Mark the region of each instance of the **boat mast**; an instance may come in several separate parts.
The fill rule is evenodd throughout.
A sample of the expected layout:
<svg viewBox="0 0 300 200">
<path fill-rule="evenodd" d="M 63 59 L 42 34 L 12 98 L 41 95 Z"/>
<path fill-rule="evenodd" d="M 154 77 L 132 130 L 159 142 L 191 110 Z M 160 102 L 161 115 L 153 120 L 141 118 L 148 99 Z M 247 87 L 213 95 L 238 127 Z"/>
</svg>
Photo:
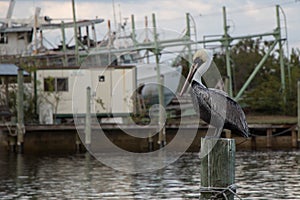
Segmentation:
<svg viewBox="0 0 300 200">
<path fill-rule="evenodd" d="M 76 14 L 75 8 L 75 4 L 74 0 L 72 0 L 72 7 L 73 17 L 74 29 L 74 33 L 75 47 L 75 51 L 76 65 L 80 64 L 79 63 L 79 53 L 78 40 L 77 36 L 78 37 L 77 29 Z"/>
<path fill-rule="evenodd" d="M 11 27 L 11 20 L 14 8 L 16 1 L 14 0 L 10 0 L 10 2 L 6 17 L 7 23 L 6 21 L 7 27 Z"/>
<path fill-rule="evenodd" d="M 117 24 L 116 15 L 115 8 L 115 4 L 114 0 L 112 0 L 113 10 L 114 22 L 115 30 L 117 30 Z"/>
</svg>

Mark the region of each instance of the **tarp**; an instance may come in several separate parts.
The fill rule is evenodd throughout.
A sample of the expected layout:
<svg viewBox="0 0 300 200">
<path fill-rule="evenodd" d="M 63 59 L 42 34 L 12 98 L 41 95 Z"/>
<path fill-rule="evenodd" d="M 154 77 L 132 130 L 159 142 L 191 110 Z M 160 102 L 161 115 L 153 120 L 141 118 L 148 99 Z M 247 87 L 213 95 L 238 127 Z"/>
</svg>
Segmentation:
<svg viewBox="0 0 300 200">
<path fill-rule="evenodd" d="M 0 76 L 17 76 L 18 74 L 18 69 L 19 69 L 16 65 L 12 64 L 0 64 Z M 23 75 L 28 76 L 29 74 L 29 73 L 25 71 L 24 70 Z"/>
</svg>

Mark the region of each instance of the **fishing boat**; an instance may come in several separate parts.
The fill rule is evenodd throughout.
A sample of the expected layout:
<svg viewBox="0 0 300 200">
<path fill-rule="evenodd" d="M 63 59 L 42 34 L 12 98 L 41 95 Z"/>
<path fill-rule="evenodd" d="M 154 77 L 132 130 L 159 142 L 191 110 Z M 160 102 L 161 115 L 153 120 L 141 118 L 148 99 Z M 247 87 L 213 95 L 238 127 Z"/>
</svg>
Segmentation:
<svg viewBox="0 0 300 200">
<path fill-rule="evenodd" d="M 13 10 L 16 0 L 11 0 L 9 6 L 6 19 L 0 19 L 0 53 L 2 62 L 19 64 L 24 63 L 35 68 L 59 68 L 62 70 L 77 67 L 94 67 L 104 68 L 108 66 L 122 66 L 135 65 L 137 74 L 136 85 L 139 89 L 141 95 L 146 105 L 150 106 L 154 104 L 158 103 L 158 82 L 164 86 L 164 104 L 168 105 L 176 94 L 179 85 L 181 74 L 181 66 L 174 67 L 169 63 L 161 63 L 149 62 L 149 51 L 146 49 L 136 48 L 134 34 L 125 34 L 121 29 L 118 31 L 111 31 L 110 22 L 108 19 L 108 29 L 107 33 L 101 40 L 97 39 L 96 26 L 106 21 L 100 18 L 71 21 L 62 21 L 58 22 L 52 19 L 48 16 L 40 16 L 41 8 L 36 8 L 34 16 L 24 19 L 12 19 Z M 61 34 L 59 43 L 55 44 L 46 36 L 45 32 L 54 30 Z M 65 34 L 73 29 L 77 36 L 76 37 Z M 162 77 L 162 83 L 158 78 L 157 70 L 159 66 L 160 72 L 160 77 Z M 148 51 L 146 56 L 141 56 L 141 51 Z M 145 37 L 145 41 L 150 40 Z"/>
</svg>

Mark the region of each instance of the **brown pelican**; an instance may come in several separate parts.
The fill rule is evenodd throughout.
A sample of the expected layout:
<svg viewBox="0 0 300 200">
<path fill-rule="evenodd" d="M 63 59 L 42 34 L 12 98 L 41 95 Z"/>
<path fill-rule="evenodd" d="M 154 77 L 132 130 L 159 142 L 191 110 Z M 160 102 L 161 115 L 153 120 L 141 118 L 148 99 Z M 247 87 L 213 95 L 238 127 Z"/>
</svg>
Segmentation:
<svg viewBox="0 0 300 200">
<path fill-rule="evenodd" d="M 195 53 L 193 59 L 193 63 L 190 70 L 183 87 L 180 93 L 180 96 L 185 92 L 190 82 L 192 88 L 191 92 L 191 96 L 193 101 L 194 108 L 199 115 L 202 120 L 216 128 L 218 136 L 220 135 L 223 128 L 231 130 L 233 133 L 237 133 L 245 137 L 249 137 L 249 131 L 244 112 L 243 111 L 238 103 L 228 96 L 228 94 L 223 91 L 211 88 L 207 88 L 206 86 L 202 84 L 201 79 L 202 75 L 208 70 L 212 61 L 212 55 L 210 55 L 203 48 Z"/>
</svg>

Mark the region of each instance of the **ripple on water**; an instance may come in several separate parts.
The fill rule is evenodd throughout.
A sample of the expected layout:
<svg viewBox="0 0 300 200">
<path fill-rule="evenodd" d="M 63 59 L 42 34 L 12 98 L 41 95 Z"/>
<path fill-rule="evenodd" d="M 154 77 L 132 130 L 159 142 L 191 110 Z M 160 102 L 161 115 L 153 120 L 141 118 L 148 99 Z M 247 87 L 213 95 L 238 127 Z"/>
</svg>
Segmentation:
<svg viewBox="0 0 300 200">
<path fill-rule="evenodd" d="M 128 174 L 116 171 L 100 163 L 96 160 L 92 158 L 87 159 L 86 155 L 34 156 L 23 155 L 17 157 L 5 155 L 0 155 L 0 199 L 199 199 L 200 177 L 200 160 L 197 153 L 187 153 L 181 157 L 178 161 L 158 171 L 140 174 Z M 237 152 L 236 157 L 236 181 L 239 196 L 245 199 L 300 199 L 300 154 L 298 151 L 292 152 L 285 152 Z"/>
</svg>

